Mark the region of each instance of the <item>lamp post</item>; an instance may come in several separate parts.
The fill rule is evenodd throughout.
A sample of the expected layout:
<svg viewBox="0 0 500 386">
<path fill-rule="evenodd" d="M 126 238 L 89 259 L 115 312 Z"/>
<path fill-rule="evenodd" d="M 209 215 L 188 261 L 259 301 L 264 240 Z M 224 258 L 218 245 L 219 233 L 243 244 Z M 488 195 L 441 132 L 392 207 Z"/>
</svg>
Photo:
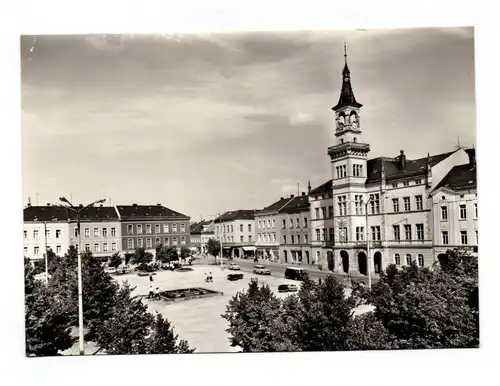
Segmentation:
<svg viewBox="0 0 500 386">
<path fill-rule="evenodd" d="M 367 271 L 368 275 L 368 286 L 370 290 L 371 288 L 371 276 L 370 255 L 369 237 L 368 218 L 368 204 L 370 203 L 371 199 L 370 197 L 364 204 L 365 208 L 365 216 L 366 232 L 367 252 L 367 259 L 368 267 Z"/>
<path fill-rule="evenodd" d="M 43 224 L 44 226 L 44 241 L 45 245 L 44 246 L 45 251 L 44 255 L 45 265 L 45 283 L 48 284 L 48 257 L 47 238 L 47 223 L 48 222 L 44 221 L 38 219 L 40 218 L 36 217 L 34 219 L 35 222 L 39 222 Z"/>
<path fill-rule="evenodd" d="M 73 205 L 69 200 L 64 197 L 60 197 L 60 201 L 67 204 L 66 208 L 72 211 L 76 214 L 78 234 L 78 244 L 79 248 L 77 256 L 78 256 L 78 269 L 77 273 L 78 277 L 78 314 L 79 322 L 79 351 L 80 355 L 84 355 L 84 337 L 83 330 L 84 332 L 83 323 L 83 303 L 82 268 L 82 261 L 81 256 L 83 252 L 81 252 L 82 245 L 81 244 L 80 217 L 80 213 L 84 210 L 96 204 L 103 203 L 107 200 L 103 199 L 97 200 L 86 206 L 77 208 L 73 206 Z"/>
</svg>

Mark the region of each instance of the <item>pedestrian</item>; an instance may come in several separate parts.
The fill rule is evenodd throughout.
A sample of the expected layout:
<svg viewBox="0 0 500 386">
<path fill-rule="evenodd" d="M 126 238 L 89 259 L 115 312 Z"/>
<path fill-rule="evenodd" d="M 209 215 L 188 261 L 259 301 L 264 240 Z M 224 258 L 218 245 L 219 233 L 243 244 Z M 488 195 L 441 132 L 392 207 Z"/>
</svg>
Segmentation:
<svg viewBox="0 0 500 386">
<path fill-rule="evenodd" d="M 152 284 L 151 286 L 150 284 L 149 291 L 148 299 L 150 299 L 154 298 L 154 293 Z"/>
<path fill-rule="evenodd" d="M 206 274 L 205 272 L 205 282 L 208 282 L 209 281 L 208 276 L 207 272 Z"/>
<path fill-rule="evenodd" d="M 151 274 L 150 273 L 149 278 L 150 282 L 153 282 L 153 275 Z"/>
<path fill-rule="evenodd" d="M 209 281 L 212 282 L 213 282 L 213 279 L 211 271 L 209 274 Z"/>
<path fill-rule="evenodd" d="M 156 287 L 155 291 L 154 292 L 154 299 L 160 300 L 160 294 L 159 287 Z"/>
</svg>

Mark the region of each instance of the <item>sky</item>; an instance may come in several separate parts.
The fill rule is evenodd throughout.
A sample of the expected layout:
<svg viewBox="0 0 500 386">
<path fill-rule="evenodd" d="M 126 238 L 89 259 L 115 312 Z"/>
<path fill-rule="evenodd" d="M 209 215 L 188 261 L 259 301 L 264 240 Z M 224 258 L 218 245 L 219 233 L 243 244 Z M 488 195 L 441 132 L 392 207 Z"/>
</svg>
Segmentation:
<svg viewBox="0 0 500 386">
<path fill-rule="evenodd" d="M 339 99 L 346 42 L 352 84 L 357 101 L 362 103 L 363 140 L 371 145 L 370 157 L 395 157 L 403 149 L 409 159 L 453 150 L 459 140 L 462 145 L 473 146 L 476 142 L 476 127 L 474 65 L 474 33 L 472 28 L 428 28 L 418 29 L 229 33 L 221 34 L 91 35 L 22 36 L 21 47 L 23 201 L 35 204 L 56 203 L 61 195 L 71 198 L 75 204 L 85 204 L 104 197 L 113 205 L 160 203 L 197 221 L 225 210 L 260 209 L 287 195 L 307 190 L 308 179 L 313 188 L 332 178 L 327 148 L 333 144 L 335 126 L 332 108 Z"/>
</svg>

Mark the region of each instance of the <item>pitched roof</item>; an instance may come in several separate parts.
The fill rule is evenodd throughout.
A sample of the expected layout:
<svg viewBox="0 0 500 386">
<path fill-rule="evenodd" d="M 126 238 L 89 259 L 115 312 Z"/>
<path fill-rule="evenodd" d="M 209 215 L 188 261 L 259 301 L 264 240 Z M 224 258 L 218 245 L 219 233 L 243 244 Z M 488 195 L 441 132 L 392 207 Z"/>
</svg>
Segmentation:
<svg viewBox="0 0 500 386">
<path fill-rule="evenodd" d="M 230 211 L 226 212 L 214 220 L 214 222 L 224 221 L 243 220 L 253 220 L 255 217 L 256 210 L 254 209 L 252 210 L 240 210 Z"/>
<path fill-rule="evenodd" d="M 342 107 L 347 106 L 362 107 L 362 105 L 356 101 L 351 84 L 350 79 L 350 72 L 347 63 L 347 58 L 343 71 L 343 81 L 340 98 L 336 106 L 331 109 L 336 110 Z"/>
<path fill-rule="evenodd" d="M 442 187 L 445 187 L 455 191 L 459 191 L 473 189 L 477 189 L 477 175 L 476 168 L 471 166 L 470 164 L 464 164 L 453 167 L 449 172 L 436 187 L 434 190 L 435 191 Z"/>
<path fill-rule="evenodd" d="M 366 181 L 367 184 L 377 182 L 381 180 L 381 175 L 382 163 L 384 167 L 385 177 L 387 181 L 424 175 L 427 173 L 426 166 L 429 157 L 420 158 L 415 160 L 406 160 L 406 164 L 404 168 L 400 166 L 399 157 L 392 158 L 384 157 L 380 157 L 373 159 L 367 161 L 368 177 Z M 431 168 L 455 152 L 449 152 L 436 155 L 430 157 Z"/>
<path fill-rule="evenodd" d="M 256 212 L 256 215 L 268 213 L 266 212 L 274 212 L 278 211 L 282 208 L 292 200 L 291 196 L 286 198 L 281 197 L 280 200 L 279 200 L 268 206 Z"/>
<path fill-rule="evenodd" d="M 322 193 L 332 191 L 332 179 L 330 179 L 330 180 L 315 188 L 309 193 L 309 195 L 313 195 Z"/>
<path fill-rule="evenodd" d="M 203 232 L 204 226 L 210 225 L 211 221 L 199 221 L 201 222 L 193 223 L 190 226 L 190 233 L 195 234 L 199 234 Z"/>
<path fill-rule="evenodd" d="M 140 205 L 134 204 L 132 205 L 118 205 L 117 208 L 121 216 L 122 220 L 130 220 L 146 218 L 151 218 L 186 219 L 190 217 L 180 213 L 161 205 Z"/>
<path fill-rule="evenodd" d="M 291 213 L 309 210 L 310 206 L 309 200 L 309 196 L 307 195 L 302 195 L 293 198 L 278 212 L 283 213 Z"/>
<path fill-rule="evenodd" d="M 35 221 L 35 218 L 40 221 L 68 221 L 71 217 L 72 213 L 65 207 L 60 205 L 51 205 L 49 206 L 28 206 L 24 208 L 23 213 L 24 221 Z"/>
</svg>

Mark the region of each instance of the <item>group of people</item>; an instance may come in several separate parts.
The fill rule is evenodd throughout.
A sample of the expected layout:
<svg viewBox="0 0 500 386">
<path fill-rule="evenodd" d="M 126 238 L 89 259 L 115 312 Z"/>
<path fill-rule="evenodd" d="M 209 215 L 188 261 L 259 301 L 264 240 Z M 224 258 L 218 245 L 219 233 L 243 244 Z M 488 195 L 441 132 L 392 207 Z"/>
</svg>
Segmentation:
<svg viewBox="0 0 500 386">
<path fill-rule="evenodd" d="M 153 291 L 153 285 L 150 285 L 149 290 L 148 300 L 149 299 L 151 299 L 156 300 L 154 299 L 160 300 L 160 294 L 159 287 L 156 287 Z"/>
<path fill-rule="evenodd" d="M 213 282 L 213 277 L 211 271 L 210 273 L 206 274 L 208 273 L 205 273 L 205 282 Z"/>
</svg>

